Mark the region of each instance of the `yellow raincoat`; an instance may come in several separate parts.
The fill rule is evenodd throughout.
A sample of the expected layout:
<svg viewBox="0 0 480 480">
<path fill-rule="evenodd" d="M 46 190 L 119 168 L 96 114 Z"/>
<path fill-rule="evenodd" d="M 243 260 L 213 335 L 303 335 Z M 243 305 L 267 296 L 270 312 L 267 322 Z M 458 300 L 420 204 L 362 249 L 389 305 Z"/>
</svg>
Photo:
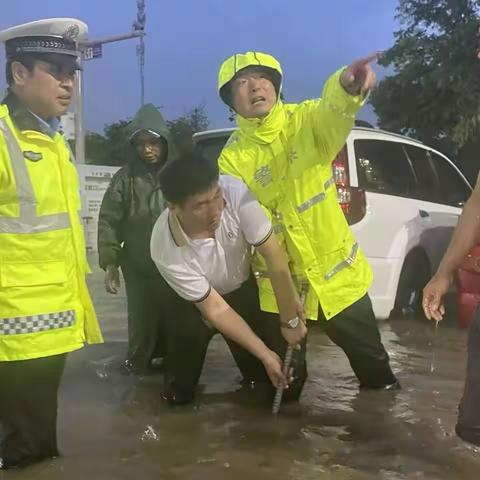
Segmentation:
<svg viewBox="0 0 480 480">
<path fill-rule="evenodd" d="M 238 130 L 232 134 L 219 159 L 221 172 L 241 178 L 271 215 L 275 231 L 287 252 L 291 263 L 291 269 L 299 288 L 308 287 L 306 306 L 308 318 L 317 319 L 318 301 L 326 318 L 332 318 L 366 294 L 372 281 L 372 272 L 347 223 L 338 201 L 331 163 L 344 144 L 353 125 L 356 113 L 363 104 L 363 97 L 349 95 L 340 84 L 341 69 L 330 77 L 324 87 L 322 98 L 295 104 L 284 104 L 280 99 L 264 119 L 247 119 L 237 115 Z M 249 52 L 233 56 L 224 62 L 219 73 L 219 90 L 232 80 L 238 71 L 248 66 L 261 65 L 281 73 L 280 65 L 272 56 L 258 52 Z M 269 280 L 265 276 L 265 268 L 259 256 L 255 256 L 253 268 L 258 277 L 261 307 L 265 311 L 278 312 L 274 294 Z"/>
<path fill-rule="evenodd" d="M 80 202 L 77 172 L 70 159 L 70 153 L 62 136 L 56 133 L 51 136 L 36 130 L 20 130 L 14 122 L 7 106 L 1 104 L 0 109 L 0 361 L 10 361 L 31 359 L 65 353 L 81 348 L 85 342 L 98 343 L 103 341 L 99 326 L 85 280 L 88 269 L 80 214 Z"/>
</svg>

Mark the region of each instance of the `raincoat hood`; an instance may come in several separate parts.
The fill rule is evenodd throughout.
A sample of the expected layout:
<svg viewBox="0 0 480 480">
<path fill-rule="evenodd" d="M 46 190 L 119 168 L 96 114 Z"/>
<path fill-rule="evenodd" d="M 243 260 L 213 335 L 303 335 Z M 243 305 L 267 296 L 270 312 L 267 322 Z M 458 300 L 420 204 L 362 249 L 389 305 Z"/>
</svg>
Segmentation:
<svg viewBox="0 0 480 480">
<path fill-rule="evenodd" d="M 148 132 L 154 136 L 163 138 L 167 143 L 170 148 L 171 141 L 170 134 L 167 125 L 159 111 L 153 104 L 149 103 L 142 106 L 138 111 L 127 128 L 130 142 L 133 143 L 137 135 L 138 135 L 142 132 Z"/>
<path fill-rule="evenodd" d="M 220 96 L 225 103 L 230 106 L 228 100 L 230 83 L 238 72 L 248 67 L 259 66 L 268 69 L 271 73 L 271 79 L 277 92 L 277 103 L 265 118 L 260 118 L 247 119 L 237 114 L 237 124 L 242 133 L 252 140 L 259 143 L 271 143 L 278 135 L 282 129 L 286 119 L 286 115 L 283 103 L 280 99 L 282 76 L 283 74 L 280 63 L 271 55 L 260 52 L 247 52 L 243 54 L 236 54 L 224 61 L 219 71 L 218 78 L 218 88 Z"/>
<path fill-rule="evenodd" d="M 281 91 L 282 71 L 280 64 L 273 56 L 260 52 L 247 52 L 242 54 L 236 54 L 225 60 L 220 68 L 218 76 L 218 89 L 221 99 L 229 106 L 233 108 L 230 101 L 230 83 L 237 74 L 242 70 L 248 67 L 260 67 L 267 71 L 274 86 L 277 94 L 278 99 Z"/>
</svg>

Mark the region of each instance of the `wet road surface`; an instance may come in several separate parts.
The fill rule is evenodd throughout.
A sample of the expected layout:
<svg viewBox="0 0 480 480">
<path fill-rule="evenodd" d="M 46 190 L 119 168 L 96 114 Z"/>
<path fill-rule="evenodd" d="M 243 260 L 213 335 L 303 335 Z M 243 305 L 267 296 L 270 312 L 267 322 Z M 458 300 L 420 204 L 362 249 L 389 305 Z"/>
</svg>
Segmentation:
<svg viewBox="0 0 480 480">
<path fill-rule="evenodd" d="M 219 479 L 386 480 L 480 479 L 480 450 L 463 443 L 454 434 L 457 406 L 462 392 L 465 366 L 465 332 L 457 327 L 453 319 L 442 322 L 435 337 L 433 325 L 424 320 L 394 320 L 381 324 L 382 337 L 404 389 L 396 392 L 360 392 L 344 354 L 317 328 L 311 326 L 309 336 L 309 379 L 299 404 L 282 407 L 280 416 L 273 418 L 261 392 L 249 389 L 239 390 L 239 374 L 222 339 L 218 336 L 212 341 L 201 381 L 201 391 L 194 406 L 171 409 L 161 399 L 162 375 L 139 377 L 126 375 L 120 367 L 126 350 L 126 310 L 124 292 L 116 297 L 103 293 L 102 274 L 96 270 L 90 283 L 107 343 L 101 346 L 90 347 L 70 355 L 61 390 L 59 416 L 59 443 L 62 457 L 18 471 L 0 472 L 0 480 L 80 480 Z"/>
</svg>

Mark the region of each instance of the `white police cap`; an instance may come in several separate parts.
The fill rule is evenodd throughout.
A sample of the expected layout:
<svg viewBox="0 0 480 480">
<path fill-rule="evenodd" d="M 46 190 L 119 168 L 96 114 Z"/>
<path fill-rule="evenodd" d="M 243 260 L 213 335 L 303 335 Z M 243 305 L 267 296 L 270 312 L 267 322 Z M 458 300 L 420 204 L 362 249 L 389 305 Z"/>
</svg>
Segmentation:
<svg viewBox="0 0 480 480">
<path fill-rule="evenodd" d="M 31 22 L 9 28 L 0 32 L 0 42 L 5 43 L 7 59 L 21 54 L 50 53 L 69 55 L 75 57 L 79 55 L 78 44 L 85 40 L 88 30 L 88 26 L 83 22 L 77 19 L 71 18 L 51 18 Z"/>
</svg>

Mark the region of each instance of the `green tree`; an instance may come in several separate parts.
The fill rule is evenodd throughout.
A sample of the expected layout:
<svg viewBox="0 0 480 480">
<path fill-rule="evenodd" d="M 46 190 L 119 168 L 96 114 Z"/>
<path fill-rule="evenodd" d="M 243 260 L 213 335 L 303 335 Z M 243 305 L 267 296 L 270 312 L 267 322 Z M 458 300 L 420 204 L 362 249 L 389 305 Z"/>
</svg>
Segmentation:
<svg viewBox="0 0 480 480">
<path fill-rule="evenodd" d="M 172 121 L 167 121 L 167 125 L 170 131 L 174 143 L 178 151 L 183 152 L 190 151 L 193 147 L 192 137 L 194 133 L 202 131 L 207 129 L 209 124 L 207 115 L 205 105 L 201 104 L 196 106 L 190 110 L 184 115 Z"/>
<path fill-rule="evenodd" d="M 85 136 L 85 141 L 86 157 L 85 161 L 89 164 L 93 164 L 106 165 L 105 160 L 105 154 L 107 147 L 107 142 L 106 138 L 102 135 L 95 132 L 87 132 Z"/>
<path fill-rule="evenodd" d="M 85 139 L 87 163 L 97 164 L 98 165 L 119 166 L 124 165 L 128 160 L 132 152 L 128 139 L 127 128 L 130 120 L 120 120 L 105 126 L 104 131 L 104 135 L 92 132 L 88 132 Z"/>
<path fill-rule="evenodd" d="M 479 135 L 480 117 L 480 63 L 476 55 L 479 0 L 400 0 L 396 16 L 402 28 L 395 33 L 395 45 L 382 55 L 379 63 L 395 72 L 381 81 L 371 97 L 371 102 L 379 118 L 379 124 L 382 128 L 413 136 L 450 152 L 455 151 Z"/>
</svg>

